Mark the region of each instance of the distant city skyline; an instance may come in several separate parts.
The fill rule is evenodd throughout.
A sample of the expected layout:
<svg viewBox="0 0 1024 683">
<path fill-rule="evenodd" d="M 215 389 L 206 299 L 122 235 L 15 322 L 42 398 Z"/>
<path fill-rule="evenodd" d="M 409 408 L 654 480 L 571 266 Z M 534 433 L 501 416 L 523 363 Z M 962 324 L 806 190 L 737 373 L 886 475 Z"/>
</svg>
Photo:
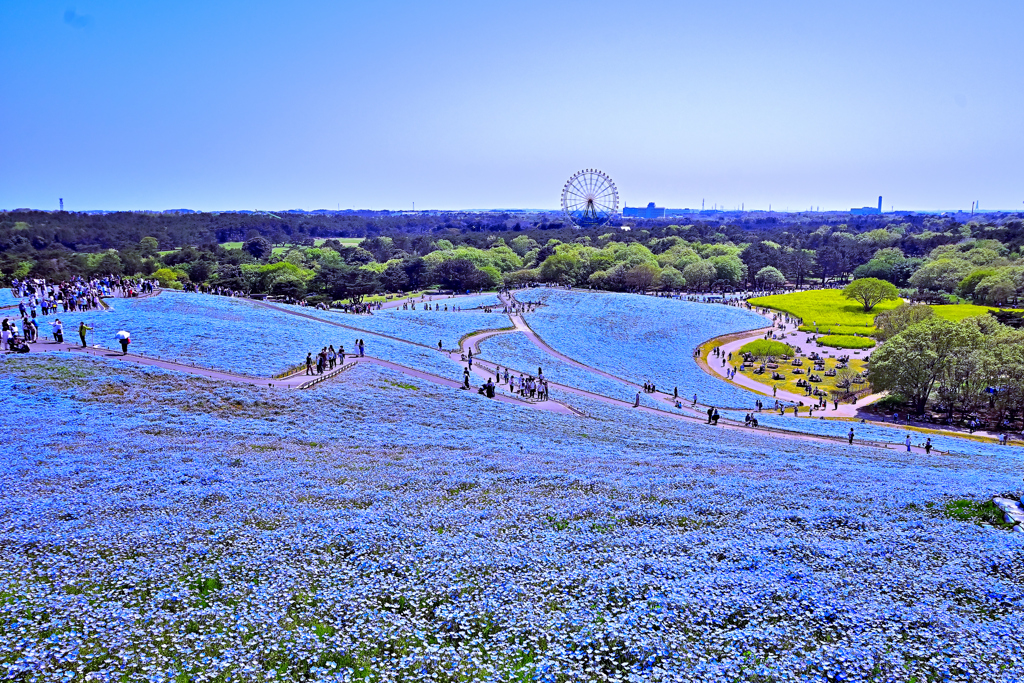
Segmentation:
<svg viewBox="0 0 1024 683">
<path fill-rule="evenodd" d="M 1016 34 L 1024 19 L 1024 3 L 1005 1 L 968 4 L 949 0 L 831 4 L 792 0 L 779 3 L 636 2 L 627 8 L 610 2 L 416 3 L 398 0 L 367 3 L 180 2 L 171 4 L 43 1 L 0 4 L 0 70 L 5 106 L 0 108 L 0 209 L 20 208 L 90 210 L 382 209 L 486 210 L 496 207 L 557 207 L 564 180 L 581 168 L 598 168 L 611 175 L 629 206 L 710 207 L 804 211 L 813 206 L 836 212 L 872 205 L 881 193 L 885 209 L 933 211 L 1024 210 L 1023 43 Z"/>
</svg>

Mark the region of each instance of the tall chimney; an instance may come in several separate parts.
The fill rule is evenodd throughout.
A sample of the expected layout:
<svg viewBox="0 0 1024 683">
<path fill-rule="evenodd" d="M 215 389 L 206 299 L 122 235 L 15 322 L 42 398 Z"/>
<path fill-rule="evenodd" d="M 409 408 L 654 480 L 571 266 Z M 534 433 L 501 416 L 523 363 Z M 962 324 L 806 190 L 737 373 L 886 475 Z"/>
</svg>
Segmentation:
<svg viewBox="0 0 1024 683">
<path fill-rule="evenodd" d="M 878 201 L 878 210 L 880 214 L 882 211 L 882 196 L 879 196 Z"/>
</svg>

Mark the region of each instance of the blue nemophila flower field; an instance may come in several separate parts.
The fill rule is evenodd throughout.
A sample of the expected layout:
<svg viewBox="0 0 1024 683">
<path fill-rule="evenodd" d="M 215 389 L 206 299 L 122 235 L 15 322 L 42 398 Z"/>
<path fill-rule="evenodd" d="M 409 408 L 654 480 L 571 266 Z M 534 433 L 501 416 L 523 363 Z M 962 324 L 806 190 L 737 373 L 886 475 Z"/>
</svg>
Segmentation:
<svg viewBox="0 0 1024 683">
<path fill-rule="evenodd" d="M 330 344 L 355 354 L 355 340 L 362 338 L 369 354 L 432 373 L 456 378 L 462 376 L 458 366 L 434 351 L 310 319 L 307 315 L 369 329 L 378 316 L 361 316 L 319 312 L 314 309 L 289 307 L 305 315 L 296 316 L 243 299 L 171 292 L 164 292 L 159 297 L 140 299 L 112 299 L 112 310 L 56 314 L 63 320 L 67 339 L 76 339 L 79 322 L 83 320 L 94 329 L 89 334 L 89 342 L 116 347 L 115 333 L 124 328 L 132 334 L 132 352 L 258 377 L 276 374 L 302 364 L 308 352 L 315 354 Z M 377 330 L 410 341 L 427 340 L 437 332 L 439 325 L 417 324 L 418 318 L 399 319 L 393 311 L 385 311 Z M 457 335 L 481 321 L 494 323 L 493 315 L 467 311 L 443 319 L 440 331 L 458 339 Z M 41 332 L 48 333 L 48 325 L 41 324 Z"/>
<path fill-rule="evenodd" d="M 765 319 L 757 314 L 730 306 L 698 303 L 638 295 L 541 289 L 529 292 L 529 297 L 549 304 L 526 316 L 528 324 L 553 348 L 585 364 L 638 383 L 651 380 L 659 389 L 671 391 L 678 386 L 680 395 L 691 398 L 695 392 L 700 403 L 739 408 L 752 406 L 756 395 L 707 374 L 693 362 L 693 351 L 699 344 L 719 335 L 765 327 Z"/>
<path fill-rule="evenodd" d="M 573 396 L 590 419 L 530 410 L 363 365 L 305 392 L 218 383 L 98 358 L 29 355 L 0 358 L 7 391 L 0 422 L 5 438 L 0 480 L 0 680 L 197 681 L 529 681 L 1017 681 L 1024 677 L 1024 535 L 952 519 L 941 512 L 951 499 L 986 500 L 996 493 L 1020 493 L 1021 457 L 1017 449 L 994 449 L 998 454 L 936 457 L 728 430 L 672 420 Z M 449 360 L 408 343 L 389 342 L 410 363 Z"/>
<path fill-rule="evenodd" d="M 367 331 L 396 337 L 433 348 L 441 341 L 444 349 L 456 349 L 462 337 L 478 330 L 497 329 L 511 326 L 509 318 L 498 311 L 489 313 L 475 309 L 459 311 L 423 310 L 422 304 L 417 304 L 417 310 L 386 309 L 375 311 L 372 315 L 362 314 L 348 314 L 337 311 L 323 311 L 305 307 L 288 306 L 289 309 L 327 321 Z M 465 299 L 450 299 L 451 302 L 467 301 Z M 447 301 L 439 299 L 437 303 Z"/>
<path fill-rule="evenodd" d="M 625 383 L 605 378 L 577 367 L 545 352 L 538 348 L 523 333 L 516 332 L 494 336 L 484 341 L 480 348 L 480 357 L 525 374 L 537 374 L 539 368 L 543 371 L 545 378 L 552 382 L 571 386 L 622 400 L 632 400 L 635 390 Z"/>
</svg>

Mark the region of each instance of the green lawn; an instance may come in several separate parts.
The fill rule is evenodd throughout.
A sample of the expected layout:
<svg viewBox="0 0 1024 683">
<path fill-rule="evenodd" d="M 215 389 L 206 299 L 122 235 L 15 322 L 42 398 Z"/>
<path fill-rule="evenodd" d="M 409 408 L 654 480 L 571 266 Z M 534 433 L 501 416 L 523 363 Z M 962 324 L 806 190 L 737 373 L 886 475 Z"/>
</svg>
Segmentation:
<svg viewBox="0 0 1024 683">
<path fill-rule="evenodd" d="M 844 298 L 839 290 L 814 290 L 749 299 L 752 305 L 767 307 L 785 312 L 803 319 L 800 331 L 815 332 L 815 321 L 818 333 L 849 336 L 854 334 L 869 335 L 874 333 L 873 321 L 875 314 L 901 306 L 903 301 L 886 301 L 875 306 L 871 312 L 865 313 L 862 305 Z M 967 304 L 930 306 L 938 317 L 954 321 L 986 314 L 990 310 L 998 310 L 992 307 Z"/>
<path fill-rule="evenodd" d="M 874 318 L 876 314 L 903 305 L 901 300 L 883 302 L 877 305 L 869 312 L 865 312 L 862 305 L 843 297 L 840 290 L 814 290 L 810 291 L 754 298 L 749 301 L 753 305 L 767 307 L 785 312 L 804 320 L 800 330 L 814 332 L 816 322 L 818 331 L 823 334 L 828 332 L 847 335 L 858 333 L 864 335 L 874 333 Z"/>
</svg>

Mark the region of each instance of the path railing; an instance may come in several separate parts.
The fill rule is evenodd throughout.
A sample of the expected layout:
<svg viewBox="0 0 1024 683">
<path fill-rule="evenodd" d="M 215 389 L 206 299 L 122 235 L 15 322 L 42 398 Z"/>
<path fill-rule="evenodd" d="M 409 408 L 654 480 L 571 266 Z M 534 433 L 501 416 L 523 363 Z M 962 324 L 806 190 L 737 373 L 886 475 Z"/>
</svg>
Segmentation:
<svg viewBox="0 0 1024 683">
<path fill-rule="evenodd" d="M 309 381 L 299 385 L 297 388 L 301 390 L 311 388 L 328 379 L 332 378 L 356 365 L 356 361 L 352 361 L 331 372 L 320 375 Z"/>
</svg>

